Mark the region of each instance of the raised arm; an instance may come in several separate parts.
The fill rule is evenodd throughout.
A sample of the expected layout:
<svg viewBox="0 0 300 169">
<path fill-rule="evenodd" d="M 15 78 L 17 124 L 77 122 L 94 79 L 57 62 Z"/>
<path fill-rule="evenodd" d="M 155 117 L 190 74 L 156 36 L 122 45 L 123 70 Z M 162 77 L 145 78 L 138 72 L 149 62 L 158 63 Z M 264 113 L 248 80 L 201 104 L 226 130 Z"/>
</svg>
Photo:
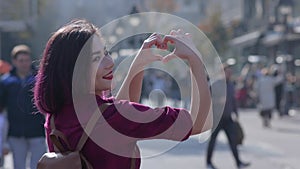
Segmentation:
<svg viewBox="0 0 300 169">
<path fill-rule="evenodd" d="M 175 50 L 170 54 L 164 58 L 164 61 L 167 61 L 175 57 L 179 57 L 179 58 L 187 60 L 190 67 L 191 77 L 192 90 L 191 103 L 191 109 L 190 111 L 193 122 L 194 123 L 192 131 L 192 135 L 198 134 L 212 128 L 212 115 L 210 110 L 211 104 L 211 98 L 204 65 L 201 59 L 201 54 L 196 48 L 189 34 L 185 34 L 180 30 L 176 31 L 172 31 L 170 35 L 165 36 L 164 42 L 169 42 L 175 44 Z"/>
<path fill-rule="evenodd" d="M 127 75 L 116 97 L 116 99 L 121 100 L 128 100 L 134 102 L 139 102 L 141 94 L 142 83 L 144 72 L 144 67 L 148 64 L 152 63 L 152 62 L 161 60 L 163 58 L 159 55 L 156 55 L 151 52 L 151 47 L 154 45 L 160 48 L 162 48 L 165 46 L 160 46 L 162 39 L 158 34 L 155 33 L 145 40 L 142 46 L 135 57 L 130 67 Z"/>
</svg>

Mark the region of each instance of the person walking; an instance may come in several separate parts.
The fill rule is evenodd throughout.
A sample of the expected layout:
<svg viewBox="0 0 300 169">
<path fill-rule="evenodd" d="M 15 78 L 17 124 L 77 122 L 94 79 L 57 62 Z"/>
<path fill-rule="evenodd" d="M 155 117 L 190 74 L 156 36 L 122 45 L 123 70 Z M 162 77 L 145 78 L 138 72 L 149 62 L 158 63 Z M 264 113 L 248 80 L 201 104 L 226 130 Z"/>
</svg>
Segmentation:
<svg viewBox="0 0 300 169">
<path fill-rule="evenodd" d="M 0 112 L 6 109 L 9 126 L 8 131 L 8 142 L 13 155 L 14 169 L 26 169 L 26 161 L 29 157 L 30 165 L 30 169 L 35 169 L 38 161 L 42 155 L 46 152 L 45 131 L 43 126 L 44 120 L 44 116 L 38 113 L 33 104 L 33 94 L 32 90 L 35 82 L 35 77 L 36 71 L 32 64 L 30 48 L 25 45 L 17 45 L 12 50 L 11 55 L 13 68 L 9 73 L 2 76 L 0 83 Z"/>
<path fill-rule="evenodd" d="M 218 135 L 221 130 L 224 130 L 229 142 L 230 148 L 234 157 L 236 164 L 237 168 L 242 168 L 246 167 L 250 165 L 250 163 L 241 161 L 237 147 L 236 130 L 234 122 L 232 117 L 232 113 L 235 113 L 236 121 L 239 116 L 238 114 L 235 96 L 235 88 L 233 83 L 231 80 L 232 70 L 228 65 L 224 64 L 223 67 L 225 75 L 226 85 L 226 94 L 224 93 L 224 96 L 220 96 L 223 92 L 217 91 L 213 91 L 212 98 L 213 107 L 214 115 L 214 121 L 217 120 L 217 116 L 218 116 L 217 112 L 221 110 L 225 101 L 225 106 L 223 112 L 221 115 L 220 120 L 217 126 L 214 131 L 213 131 L 209 141 L 207 150 L 206 159 L 207 169 L 216 169 L 216 166 L 212 162 L 212 158 L 216 140 Z M 220 90 L 225 83 L 224 79 L 220 79 L 212 84 L 212 90 L 217 89 L 215 90 Z"/>
<path fill-rule="evenodd" d="M 282 98 L 284 90 L 284 83 L 282 82 L 278 84 L 275 87 L 275 104 L 276 102 L 275 106 L 279 116 L 283 116 L 284 115 L 282 105 L 282 100 L 283 100 Z M 274 77 L 278 76 L 278 71 L 275 71 L 274 75 L 273 75 Z"/>
<path fill-rule="evenodd" d="M 261 70 L 261 76 L 259 76 L 257 82 L 256 82 L 254 87 L 258 98 L 258 107 L 260 111 L 260 115 L 262 119 L 264 128 L 265 127 L 269 127 L 271 126 L 270 122 L 272 117 L 272 112 L 275 107 L 275 89 L 276 85 L 283 81 L 283 75 L 279 74 L 275 77 L 270 75 L 270 70 L 266 67 Z"/>
<path fill-rule="evenodd" d="M 88 138 L 81 151 L 83 155 L 95 169 L 139 169 L 141 161 L 140 152 L 136 141 L 154 139 L 165 139 L 181 141 L 186 140 L 191 135 L 198 134 L 211 128 L 210 121 L 205 121 L 208 119 L 211 100 L 204 67 L 197 50 L 189 35 L 180 30 L 173 30 L 170 34 L 163 37 L 154 33 L 144 41 L 130 67 L 127 75 L 117 95 L 112 97 L 107 97 L 104 93 L 110 92 L 113 76 L 114 63 L 106 48 L 99 29 L 88 21 L 82 19 L 72 21 L 55 32 L 48 41 L 41 61 L 34 92 L 35 103 L 40 111 L 47 115 L 45 124 L 49 151 L 53 152 L 55 148 L 50 138 L 51 126 L 49 121 L 54 121 L 57 130 L 62 131 L 70 145 L 70 151 L 75 150 L 80 138 L 85 132 L 86 124 L 96 113 L 101 117 L 92 128 L 92 132 L 88 134 Z M 144 67 L 155 61 L 168 61 L 176 56 L 185 59 L 190 63 L 191 70 L 195 78 L 192 84 L 193 94 L 191 112 L 181 108 L 165 107 L 154 109 L 145 105 L 137 103 L 140 99 Z M 150 48 L 155 46 L 166 51 L 168 42 L 175 46 L 175 50 L 165 57 L 155 55 Z M 109 106 L 102 112 L 94 112 L 106 104 Z M 198 91 L 195 87 L 199 86 Z"/>
</svg>

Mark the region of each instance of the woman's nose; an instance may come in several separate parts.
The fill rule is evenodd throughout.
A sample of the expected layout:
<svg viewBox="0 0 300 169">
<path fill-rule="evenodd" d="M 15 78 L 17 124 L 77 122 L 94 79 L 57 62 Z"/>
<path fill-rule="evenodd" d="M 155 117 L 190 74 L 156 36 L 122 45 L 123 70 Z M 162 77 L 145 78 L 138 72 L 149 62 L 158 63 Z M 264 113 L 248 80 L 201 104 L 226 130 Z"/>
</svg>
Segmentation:
<svg viewBox="0 0 300 169">
<path fill-rule="evenodd" d="M 113 69 L 114 65 L 114 62 L 110 55 L 109 55 L 105 57 L 106 64 L 106 66 L 107 64 L 106 69 Z"/>
</svg>

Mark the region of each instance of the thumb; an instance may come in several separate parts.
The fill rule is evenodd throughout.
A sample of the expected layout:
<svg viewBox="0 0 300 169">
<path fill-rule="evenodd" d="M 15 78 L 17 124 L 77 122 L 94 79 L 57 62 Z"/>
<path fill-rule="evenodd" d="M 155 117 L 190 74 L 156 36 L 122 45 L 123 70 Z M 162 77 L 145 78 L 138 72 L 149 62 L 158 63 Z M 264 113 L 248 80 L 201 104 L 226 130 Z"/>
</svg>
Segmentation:
<svg viewBox="0 0 300 169">
<path fill-rule="evenodd" d="M 173 52 L 169 54 L 164 57 L 163 57 L 162 61 L 163 63 L 167 63 L 171 60 L 175 58 L 177 58 L 177 56 L 173 53 L 175 52 Z"/>
<path fill-rule="evenodd" d="M 163 60 L 163 56 L 159 55 L 154 55 L 153 58 L 154 61 L 162 61 Z"/>
<path fill-rule="evenodd" d="M 167 44 L 169 42 L 173 44 L 174 42 L 175 44 L 176 38 L 170 35 L 167 35 L 163 38 L 162 43 L 163 44 Z"/>
</svg>

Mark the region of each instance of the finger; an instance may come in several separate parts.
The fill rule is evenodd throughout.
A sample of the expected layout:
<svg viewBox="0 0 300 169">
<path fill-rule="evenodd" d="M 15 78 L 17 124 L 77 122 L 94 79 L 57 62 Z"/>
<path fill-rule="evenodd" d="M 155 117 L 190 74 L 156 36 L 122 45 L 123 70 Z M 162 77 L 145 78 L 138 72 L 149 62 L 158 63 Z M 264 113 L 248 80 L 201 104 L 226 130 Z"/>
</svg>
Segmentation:
<svg viewBox="0 0 300 169">
<path fill-rule="evenodd" d="M 151 34 L 148 38 L 154 37 L 158 34 L 155 32 Z"/>
<path fill-rule="evenodd" d="M 171 30 L 170 33 L 170 35 L 176 35 L 177 33 L 177 31 L 173 30 Z"/>
<path fill-rule="evenodd" d="M 164 50 L 168 49 L 168 45 L 165 43 L 163 43 L 163 40 L 158 48 Z"/>
<path fill-rule="evenodd" d="M 168 42 L 173 43 L 175 43 L 176 39 L 174 36 L 170 35 L 166 35 L 163 39 L 163 44 L 167 44 Z"/>
<path fill-rule="evenodd" d="M 185 36 L 189 38 L 192 38 L 192 35 L 189 33 L 185 33 Z"/>
<path fill-rule="evenodd" d="M 156 34 L 155 37 L 158 39 L 156 40 L 161 40 L 162 38 L 160 34 Z"/>
<path fill-rule="evenodd" d="M 158 48 L 162 42 L 162 38 L 160 34 L 154 33 L 147 39 L 145 40 L 148 41 L 149 45 L 148 43 L 147 47 L 151 47 L 153 45 L 157 46 Z"/>
<path fill-rule="evenodd" d="M 177 58 L 177 56 L 173 53 L 175 52 L 173 52 L 169 54 L 164 57 L 163 57 L 162 61 L 163 63 L 167 63 L 171 60 Z"/>
<path fill-rule="evenodd" d="M 161 46 L 163 42 L 163 41 L 162 37 L 158 34 L 157 36 L 156 34 L 156 44 L 155 44 L 157 48 L 161 48 Z"/>
<path fill-rule="evenodd" d="M 145 40 L 146 41 L 151 41 L 155 39 L 155 37 L 150 37 Z"/>
<path fill-rule="evenodd" d="M 167 44 L 163 41 L 164 39 L 159 35 L 158 34 L 157 41 L 157 45 L 156 43 L 157 48 L 164 50 L 168 48 Z"/>
<path fill-rule="evenodd" d="M 184 35 L 184 31 L 182 29 L 178 29 L 177 32 L 179 35 Z"/>
<path fill-rule="evenodd" d="M 156 38 L 157 37 L 157 33 L 154 33 L 152 34 L 147 38 L 143 41 L 150 41 Z"/>
<path fill-rule="evenodd" d="M 156 45 L 157 42 L 155 41 L 157 41 L 156 38 L 157 37 L 150 37 L 144 41 L 144 48 L 149 48 L 154 45 Z"/>
<path fill-rule="evenodd" d="M 159 61 L 163 60 L 163 56 L 156 54 L 158 55 L 154 55 L 153 57 L 154 61 Z"/>
</svg>

